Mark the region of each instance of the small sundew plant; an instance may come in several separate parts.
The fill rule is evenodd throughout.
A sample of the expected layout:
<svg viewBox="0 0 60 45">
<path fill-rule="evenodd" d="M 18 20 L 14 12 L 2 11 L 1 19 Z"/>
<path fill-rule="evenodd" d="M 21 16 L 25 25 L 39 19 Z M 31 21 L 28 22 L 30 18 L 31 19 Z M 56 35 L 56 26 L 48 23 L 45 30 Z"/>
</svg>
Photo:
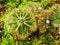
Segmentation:
<svg viewBox="0 0 60 45">
<path fill-rule="evenodd" d="M 26 37 L 31 33 L 36 30 L 36 21 L 34 15 L 33 15 L 29 13 L 23 12 L 23 10 L 18 9 L 20 10 L 18 10 L 17 8 L 15 9 L 14 9 L 11 11 L 9 12 L 11 13 L 5 14 L 5 19 L 4 17 L 5 21 L 4 19 L 5 24 L 4 27 L 6 31 L 6 33 L 12 33 L 14 31 L 18 31 L 21 37 L 19 38 L 25 38 Z"/>
</svg>

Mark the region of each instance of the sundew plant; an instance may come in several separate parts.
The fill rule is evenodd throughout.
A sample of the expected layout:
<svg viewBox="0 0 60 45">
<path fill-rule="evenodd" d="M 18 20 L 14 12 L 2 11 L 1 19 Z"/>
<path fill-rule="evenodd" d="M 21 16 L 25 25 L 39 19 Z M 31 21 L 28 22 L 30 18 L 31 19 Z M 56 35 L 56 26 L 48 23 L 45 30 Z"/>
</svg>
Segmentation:
<svg viewBox="0 0 60 45">
<path fill-rule="evenodd" d="M 0 0 L 0 45 L 60 45 L 60 0 Z"/>
</svg>

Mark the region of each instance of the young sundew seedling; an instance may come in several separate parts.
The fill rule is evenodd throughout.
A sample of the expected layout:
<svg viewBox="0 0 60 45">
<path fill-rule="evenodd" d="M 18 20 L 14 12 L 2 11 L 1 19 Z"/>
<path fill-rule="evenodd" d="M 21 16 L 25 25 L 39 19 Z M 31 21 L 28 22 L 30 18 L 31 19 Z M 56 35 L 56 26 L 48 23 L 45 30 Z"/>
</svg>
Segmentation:
<svg viewBox="0 0 60 45">
<path fill-rule="evenodd" d="M 27 13 L 23 10 L 21 10 L 17 8 L 14 9 L 9 12 L 11 13 L 5 14 L 5 21 L 4 19 L 5 23 L 5 26 L 4 24 L 6 32 L 8 33 L 12 33 L 14 36 L 13 32 L 16 31 L 15 34 L 18 30 L 18 32 L 20 36 L 21 39 L 22 37 L 22 39 L 27 37 L 29 35 L 36 30 L 37 26 L 36 28 L 36 21 L 34 15 L 33 15 L 29 13 Z"/>
<path fill-rule="evenodd" d="M 38 21 L 39 31 L 41 33 L 45 33 L 49 27 L 50 23 L 51 23 L 49 17 L 50 15 L 51 17 L 51 13 L 50 10 L 43 10 L 38 17 Z"/>
</svg>

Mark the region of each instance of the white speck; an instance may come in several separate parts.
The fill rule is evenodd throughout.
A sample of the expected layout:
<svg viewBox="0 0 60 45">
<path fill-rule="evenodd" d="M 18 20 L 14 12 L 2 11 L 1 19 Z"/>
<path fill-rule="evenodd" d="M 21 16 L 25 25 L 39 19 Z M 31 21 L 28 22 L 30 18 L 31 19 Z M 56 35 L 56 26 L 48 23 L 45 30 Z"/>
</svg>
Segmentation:
<svg viewBox="0 0 60 45">
<path fill-rule="evenodd" d="M 51 22 L 48 20 L 46 20 L 46 23 L 49 24 Z"/>
<path fill-rule="evenodd" d="M 2 32 L 1 30 L 0 32 Z"/>
<path fill-rule="evenodd" d="M 43 8 L 39 7 L 38 9 L 41 10 Z"/>
</svg>

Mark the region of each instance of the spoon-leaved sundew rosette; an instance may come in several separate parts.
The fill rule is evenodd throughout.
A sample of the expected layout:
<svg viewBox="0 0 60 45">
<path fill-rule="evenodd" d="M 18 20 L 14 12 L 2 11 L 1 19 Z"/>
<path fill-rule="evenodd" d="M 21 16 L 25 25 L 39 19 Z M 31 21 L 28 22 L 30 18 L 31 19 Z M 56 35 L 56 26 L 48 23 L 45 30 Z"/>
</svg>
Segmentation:
<svg viewBox="0 0 60 45">
<path fill-rule="evenodd" d="M 15 34 L 18 30 L 19 36 L 19 37 L 23 39 L 24 38 L 25 38 L 29 35 L 36 30 L 36 21 L 34 15 L 32 15 L 32 14 L 27 12 L 27 13 L 23 10 L 16 8 L 17 9 L 13 9 L 12 12 L 11 10 L 9 14 L 6 14 L 5 24 L 5 28 L 6 28 L 8 33 L 12 33 L 12 32 L 16 31 Z M 13 33 L 13 35 L 14 35 L 14 34 Z"/>
</svg>

